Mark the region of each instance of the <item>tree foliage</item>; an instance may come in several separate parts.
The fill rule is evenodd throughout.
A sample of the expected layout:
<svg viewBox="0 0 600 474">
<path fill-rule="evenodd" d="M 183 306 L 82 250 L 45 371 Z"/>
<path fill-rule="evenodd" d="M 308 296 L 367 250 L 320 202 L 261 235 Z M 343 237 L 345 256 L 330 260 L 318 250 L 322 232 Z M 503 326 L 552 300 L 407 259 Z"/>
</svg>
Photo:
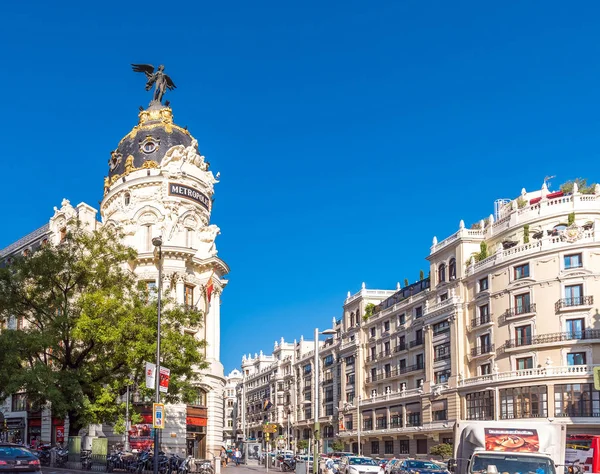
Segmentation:
<svg viewBox="0 0 600 474">
<path fill-rule="evenodd" d="M 302 439 L 297 442 L 297 449 L 302 450 L 304 450 L 308 448 L 309 447 L 309 443 L 308 440 Z"/>
<path fill-rule="evenodd" d="M 371 303 L 368 303 L 365 307 L 365 312 L 363 316 L 363 321 L 367 321 L 373 314 L 376 307 L 375 304 Z"/>
<path fill-rule="evenodd" d="M 0 318 L 5 322 L 22 322 L 20 330 L 3 330 L 0 337 L 0 400 L 16 392 L 25 392 L 30 403 L 38 408 L 50 402 L 54 416 L 70 416 L 70 435 L 75 435 L 88 423 L 115 423 L 122 417 L 123 405 L 120 401 L 129 380 L 136 384 L 142 396 L 149 396 L 153 392 L 144 388 L 144 361 L 155 361 L 157 328 L 157 302 L 142 283 L 137 282 L 132 270 L 135 264 L 136 252 L 120 243 L 121 237 L 106 227 L 92 232 L 84 231 L 77 222 L 72 224 L 64 240 L 57 246 L 47 245 L 29 256 L 15 258 L 7 268 L 0 268 Z M 162 365 L 171 369 L 169 393 L 165 398 L 166 402 L 186 401 L 195 396 L 199 369 L 206 368 L 202 353 L 205 342 L 185 333 L 182 328 L 200 328 L 202 312 L 180 308 L 167 293 L 163 301 L 161 332 Z"/>
<path fill-rule="evenodd" d="M 345 447 L 344 441 L 339 438 L 336 438 L 331 445 L 331 449 L 332 448 L 334 452 L 343 452 Z"/>
<path fill-rule="evenodd" d="M 441 443 L 430 448 L 430 454 L 433 455 L 440 456 L 442 459 L 449 458 L 453 455 L 453 445 L 446 443 Z"/>
<path fill-rule="evenodd" d="M 560 190 L 565 194 L 569 194 L 573 192 L 574 185 L 576 182 L 578 189 L 579 193 L 586 194 L 594 194 L 595 190 L 596 183 L 587 184 L 587 179 L 583 178 L 576 178 L 576 179 L 568 181 L 564 183 L 560 186 Z"/>
</svg>

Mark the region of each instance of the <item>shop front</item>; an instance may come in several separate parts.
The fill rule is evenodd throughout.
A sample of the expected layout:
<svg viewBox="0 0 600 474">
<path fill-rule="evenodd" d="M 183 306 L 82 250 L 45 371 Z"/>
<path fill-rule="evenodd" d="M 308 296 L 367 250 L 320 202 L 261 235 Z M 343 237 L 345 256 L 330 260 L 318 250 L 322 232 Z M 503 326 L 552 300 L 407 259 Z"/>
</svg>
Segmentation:
<svg viewBox="0 0 600 474">
<path fill-rule="evenodd" d="M 1 439 L 8 442 L 13 443 L 21 444 L 25 438 L 25 419 L 21 417 L 14 418 L 6 418 L 3 423 Z"/>
<path fill-rule="evenodd" d="M 194 407 L 188 406 L 186 412 L 186 440 L 187 454 L 197 458 L 205 459 L 207 455 L 206 450 L 206 440 L 207 416 L 207 409 L 205 408 Z"/>
<path fill-rule="evenodd" d="M 42 441 L 41 438 L 42 422 L 41 413 L 37 412 L 38 413 L 32 413 L 28 415 L 27 424 L 27 433 L 26 444 L 31 447 L 35 448 L 40 445 Z M 50 440 L 45 440 L 43 441 L 47 442 Z"/>
</svg>

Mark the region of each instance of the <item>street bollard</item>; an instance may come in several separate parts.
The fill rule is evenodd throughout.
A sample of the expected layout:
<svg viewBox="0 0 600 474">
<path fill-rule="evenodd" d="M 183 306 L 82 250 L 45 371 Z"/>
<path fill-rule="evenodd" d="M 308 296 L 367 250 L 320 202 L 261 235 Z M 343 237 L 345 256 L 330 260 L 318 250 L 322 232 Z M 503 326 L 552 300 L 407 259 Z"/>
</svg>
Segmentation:
<svg viewBox="0 0 600 474">
<path fill-rule="evenodd" d="M 216 474 L 220 474 L 221 472 L 221 458 L 219 457 L 214 457 L 214 473 Z"/>
</svg>

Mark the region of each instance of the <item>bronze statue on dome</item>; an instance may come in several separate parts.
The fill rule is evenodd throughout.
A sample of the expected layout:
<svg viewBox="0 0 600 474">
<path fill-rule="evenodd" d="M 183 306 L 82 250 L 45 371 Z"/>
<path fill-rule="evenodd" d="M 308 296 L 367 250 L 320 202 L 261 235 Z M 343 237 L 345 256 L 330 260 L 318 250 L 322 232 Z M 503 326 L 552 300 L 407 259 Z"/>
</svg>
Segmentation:
<svg viewBox="0 0 600 474">
<path fill-rule="evenodd" d="M 154 65 L 144 64 L 131 64 L 132 68 L 134 72 L 140 72 L 145 74 L 147 78 L 147 82 L 145 88 L 148 92 L 155 84 L 153 99 L 150 103 L 150 106 L 155 105 L 162 105 L 162 99 L 167 89 L 172 90 L 177 88 L 170 77 L 164 73 L 164 65 L 159 65 L 159 66 L 155 73 Z"/>
</svg>

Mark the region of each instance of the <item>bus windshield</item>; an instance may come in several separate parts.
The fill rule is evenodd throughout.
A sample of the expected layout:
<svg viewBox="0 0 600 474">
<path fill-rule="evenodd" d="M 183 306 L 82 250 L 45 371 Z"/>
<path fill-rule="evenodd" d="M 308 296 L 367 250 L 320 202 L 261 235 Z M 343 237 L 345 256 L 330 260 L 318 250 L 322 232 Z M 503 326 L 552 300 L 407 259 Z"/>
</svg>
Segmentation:
<svg viewBox="0 0 600 474">
<path fill-rule="evenodd" d="M 556 474 L 554 466 L 550 459 L 539 457 L 523 455 L 516 456 L 508 453 L 504 454 L 491 454 L 487 453 L 482 455 L 474 454 L 471 463 L 471 472 L 481 474 Z"/>
</svg>

